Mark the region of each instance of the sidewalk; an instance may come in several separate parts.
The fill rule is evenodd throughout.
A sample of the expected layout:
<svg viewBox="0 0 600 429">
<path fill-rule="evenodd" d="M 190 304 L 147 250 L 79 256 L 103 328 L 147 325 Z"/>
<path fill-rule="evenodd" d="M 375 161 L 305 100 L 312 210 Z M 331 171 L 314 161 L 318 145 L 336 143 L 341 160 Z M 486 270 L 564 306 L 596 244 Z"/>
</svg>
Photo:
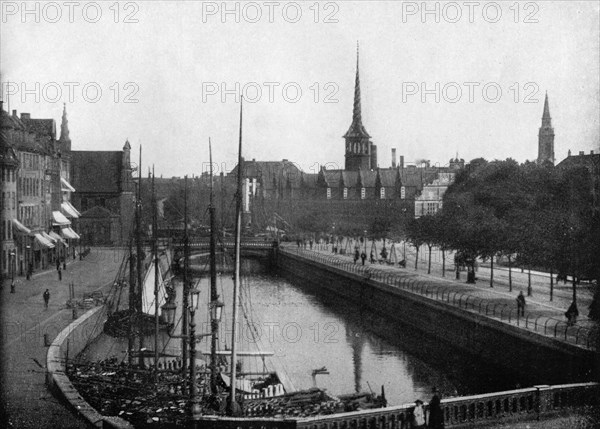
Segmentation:
<svg viewBox="0 0 600 429">
<path fill-rule="evenodd" d="M 66 308 L 66 303 L 69 298 L 69 284 L 74 283 L 76 299 L 82 299 L 84 294 L 100 290 L 106 295 L 115 278 L 123 257 L 123 251 L 118 249 L 96 248 L 82 261 L 72 261 L 63 272 L 62 281 L 58 280 L 57 271 L 54 269 L 34 274 L 33 278 L 29 281 L 22 277 L 15 278 L 15 294 L 10 294 L 10 279 L 2 284 L 1 295 L 2 331 L 3 383 L 2 387 L 5 398 L 5 406 L 9 421 L 1 427 L 28 428 L 87 428 L 87 424 L 72 413 L 65 404 L 58 401 L 47 389 L 45 383 L 45 365 L 47 348 L 44 344 L 44 335 L 50 343 L 59 332 L 72 322 L 72 311 Z M 50 292 L 49 308 L 44 308 L 43 293 L 48 288 Z M 85 310 L 79 309 L 79 315 Z"/>
<path fill-rule="evenodd" d="M 364 268 L 360 260 L 354 265 L 352 254 L 333 254 L 330 249 L 320 249 L 315 245 L 312 250 L 299 248 L 294 244 L 284 244 L 283 248 L 293 253 L 312 258 L 322 256 L 334 265 L 356 266 L 358 270 L 369 270 L 372 278 L 377 272 L 383 277 L 389 273 L 395 277 L 414 278 L 420 285 L 410 287 L 410 291 L 489 317 L 527 330 L 586 348 L 591 348 L 596 344 L 593 340 L 598 327 L 587 316 L 587 305 L 580 303 L 580 316 L 575 326 L 567 326 L 564 313 L 570 302 L 570 296 L 558 297 L 552 302 L 540 298 L 539 294 L 526 298 L 525 316 L 517 317 L 516 297 L 521 290 L 526 296 L 527 288 L 523 283 L 513 283 L 513 292 L 508 292 L 508 288 L 489 287 L 489 282 L 479 280 L 477 284 L 467 284 L 465 272 L 458 281 L 453 272 L 448 272 L 445 278 L 426 274 L 414 270 L 414 266 L 405 268 L 392 265 L 366 262 Z"/>
</svg>

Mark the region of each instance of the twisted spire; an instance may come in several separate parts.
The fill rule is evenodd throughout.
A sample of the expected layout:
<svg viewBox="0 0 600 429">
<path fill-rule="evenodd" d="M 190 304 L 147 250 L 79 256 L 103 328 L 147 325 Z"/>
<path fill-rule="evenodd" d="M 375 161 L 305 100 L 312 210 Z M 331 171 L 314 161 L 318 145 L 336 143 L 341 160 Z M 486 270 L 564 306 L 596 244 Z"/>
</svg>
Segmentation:
<svg viewBox="0 0 600 429">
<path fill-rule="evenodd" d="M 352 123 L 349 129 L 344 137 L 349 137 L 356 136 L 369 138 L 370 136 L 366 131 L 362 123 L 361 104 L 360 77 L 359 79 L 359 45 L 357 40 L 356 65 L 355 88 L 354 95 L 353 114 Z"/>
</svg>

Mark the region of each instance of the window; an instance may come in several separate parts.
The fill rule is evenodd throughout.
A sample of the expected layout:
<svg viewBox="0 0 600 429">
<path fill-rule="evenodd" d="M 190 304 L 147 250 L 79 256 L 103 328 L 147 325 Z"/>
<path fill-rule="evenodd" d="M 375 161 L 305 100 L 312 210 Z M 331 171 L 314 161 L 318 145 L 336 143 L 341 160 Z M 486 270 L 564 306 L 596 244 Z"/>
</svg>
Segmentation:
<svg viewBox="0 0 600 429">
<path fill-rule="evenodd" d="M 380 189 L 380 199 L 385 199 L 385 189 L 386 188 L 382 187 Z"/>
<path fill-rule="evenodd" d="M 346 199 L 348 198 L 348 188 L 344 188 L 343 191 L 343 198 Z"/>
<path fill-rule="evenodd" d="M 331 199 L 331 188 L 328 187 L 327 190 L 327 199 Z"/>
<path fill-rule="evenodd" d="M 403 185 L 401 188 L 401 199 L 405 199 L 406 197 L 406 189 Z"/>
<path fill-rule="evenodd" d="M 366 190 L 363 186 L 363 188 L 361 188 L 361 199 L 365 199 L 366 195 Z"/>
</svg>

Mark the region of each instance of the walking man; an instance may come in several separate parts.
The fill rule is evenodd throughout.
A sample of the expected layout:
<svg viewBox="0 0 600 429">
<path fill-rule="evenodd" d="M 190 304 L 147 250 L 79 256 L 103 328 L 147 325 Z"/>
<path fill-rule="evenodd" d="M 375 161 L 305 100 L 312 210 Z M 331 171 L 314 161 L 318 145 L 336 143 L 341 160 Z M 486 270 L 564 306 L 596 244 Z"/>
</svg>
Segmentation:
<svg viewBox="0 0 600 429">
<path fill-rule="evenodd" d="M 367 256 L 365 252 L 363 251 L 361 254 L 362 265 L 363 265 L 364 267 L 365 263 Z"/>
<path fill-rule="evenodd" d="M 46 310 L 47 309 L 49 304 L 50 294 L 49 290 L 47 288 L 43 294 L 43 297 Z"/>
<path fill-rule="evenodd" d="M 520 291 L 518 297 L 516 298 L 517 304 L 518 316 L 524 316 L 524 309 L 526 304 L 525 299 L 525 298 L 522 291 Z"/>
<path fill-rule="evenodd" d="M 429 423 L 428 427 L 431 429 L 444 429 L 444 418 L 443 411 L 441 407 L 441 399 L 438 392 L 434 386 L 433 391 L 433 396 L 429 404 Z"/>
<path fill-rule="evenodd" d="M 59 265 L 58 270 L 58 278 L 60 282 L 62 279 L 62 271 Z"/>
</svg>

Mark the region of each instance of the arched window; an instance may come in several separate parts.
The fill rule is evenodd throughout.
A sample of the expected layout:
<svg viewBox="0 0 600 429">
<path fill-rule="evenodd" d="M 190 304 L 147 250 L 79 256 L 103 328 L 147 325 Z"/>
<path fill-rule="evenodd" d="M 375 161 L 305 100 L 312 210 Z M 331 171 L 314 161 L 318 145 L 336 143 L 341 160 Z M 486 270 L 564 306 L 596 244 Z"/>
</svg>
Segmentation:
<svg viewBox="0 0 600 429">
<path fill-rule="evenodd" d="M 381 187 L 380 190 L 380 199 L 385 199 L 385 187 Z"/>
</svg>

